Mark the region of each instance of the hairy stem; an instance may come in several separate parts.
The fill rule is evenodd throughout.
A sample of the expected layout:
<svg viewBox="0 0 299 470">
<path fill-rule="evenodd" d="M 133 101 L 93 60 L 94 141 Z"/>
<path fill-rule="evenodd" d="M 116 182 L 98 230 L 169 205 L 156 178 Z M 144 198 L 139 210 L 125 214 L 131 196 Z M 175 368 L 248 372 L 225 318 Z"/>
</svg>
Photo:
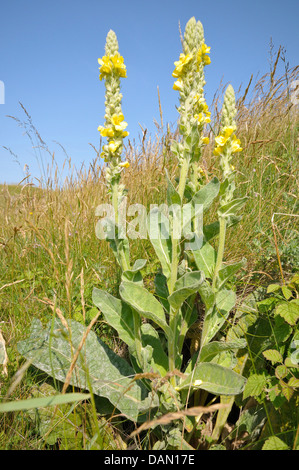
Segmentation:
<svg viewBox="0 0 299 470">
<path fill-rule="evenodd" d="M 225 244 L 226 226 L 227 223 L 225 218 L 221 217 L 220 216 L 219 225 L 220 223 L 219 232 L 219 243 L 218 248 L 217 259 L 213 278 L 212 287 L 215 291 L 218 275 L 218 274 L 222 266 L 224 251 Z"/>
</svg>

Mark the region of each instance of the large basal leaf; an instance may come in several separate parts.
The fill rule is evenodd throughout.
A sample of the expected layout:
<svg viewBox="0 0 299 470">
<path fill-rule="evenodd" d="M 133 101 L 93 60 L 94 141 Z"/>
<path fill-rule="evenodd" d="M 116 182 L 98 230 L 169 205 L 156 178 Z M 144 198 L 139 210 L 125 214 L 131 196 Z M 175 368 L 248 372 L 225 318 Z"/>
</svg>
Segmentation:
<svg viewBox="0 0 299 470">
<path fill-rule="evenodd" d="M 81 389 L 91 390 L 94 394 L 107 398 L 121 413 L 136 422 L 140 410 L 143 408 L 148 392 L 144 386 L 138 381 L 133 381 L 135 373 L 131 366 L 123 359 L 118 356 L 91 331 L 89 331 L 77 360 L 71 376 L 70 384 Z M 72 320 L 68 320 L 69 331 L 56 319 L 43 329 L 40 320 L 34 319 L 32 325 L 30 338 L 18 343 L 18 349 L 20 353 L 33 363 L 33 365 L 60 381 L 65 382 L 68 373 L 75 353 L 78 349 L 86 330 L 84 326 Z"/>
<path fill-rule="evenodd" d="M 119 299 L 116 298 L 107 292 L 96 288 L 93 289 L 92 298 L 93 302 L 100 310 L 103 314 L 107 323 L 117 331 L 119 336 L 130 348 L 134 348 L 135 342 L 133 315 L 130 307 Z"/>
<path fill-rule="evenodd" d="M 171 335 L 171 331 L 166 321 L 164 310 L 160 302 L 146 289 L 138 284 L 131 282 L 127 281 L 123 281 L 120 286 L 120 294 L 123 300 L 142 316 L 153 321 L 164 330 L 167 335 Z"/>
<path fill-rule="evenodd" d="M 191 388 L 192 390 L 203 389 L 216 395 L 237 395 L 242 392 L 245 386 L 246 379 L 232 370 L 217 364 L 209 362 L 202 362 L 197 364 L 195 370 L 191 372 L 187 378 L 183 380 L 181 384 L 177 387 L 179 390 Z"/>
<path fill-rule="evenodd" d="M 188 272 L 179 278 L 175 283 L 174 287 L 174 291 L 168 298 L 169 303 L 174 310 L 178 310 L 186 299 L 191 295 L 197 292 L 200 286 L 204 280 L 204 274 L 200 271 L 195 271 L 193 272 Z"/>
</svg>

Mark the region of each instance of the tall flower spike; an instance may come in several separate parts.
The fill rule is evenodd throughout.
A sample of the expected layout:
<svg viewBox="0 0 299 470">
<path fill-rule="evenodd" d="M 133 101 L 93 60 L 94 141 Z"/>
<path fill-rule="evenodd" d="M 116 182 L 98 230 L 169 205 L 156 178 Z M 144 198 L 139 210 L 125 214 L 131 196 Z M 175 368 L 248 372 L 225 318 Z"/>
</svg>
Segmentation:
<svg viewBox="0 0 299 470">
<path fill-rule="evenodd" d="M 129 134 L 126 130 L 127 124 L 124 119 L 121 106 L 122 96 L 120 92 L 120 78 L 126 77 L 126 68 L 123 57 L 119 53 L 119 48 L 116 35 L 111 29 L 107 35 L 105 49 L 105 56 L 98 60 L 100 67 L 100 80 L 104 79 L 106 91 L 105 96 L 105 125 L 97 127 L 101 135 L 107 138 L 107 144 L 103 146 L 101 155 L 108 164 L 105 175 L 107 184 L 109 191 L 115 193 L 117 188 L 118 197 L 122 195 L 124 188 L 119 184 L 121 172 L 130 165 L 126 162 L 122 164 L 121 160 L 121 156 L 123 148 L 123 139 Z"/>
<path fill-rule="evenodd" d="M 225 194 L 221 199 L 221 204 L 224 204 L 228 202 L 232 199 L 235 187 L 234 178 L 234 169 L 231 164 L 231 160 L 234 153 L 242 151 L 240 140 L 235 136 L 236 126 L 235 116 L 237 112 L 235 104 L 235 94 L 232 86 L 230 84 L 226 90 L 223 103 L 221 121 L 220 131 L 218 135 L 215 139 L 214 155 L 220 156 L 220 164 L 223 175 L 223 180 L 228 180 L 228 189 Z"/>
<path fill-rule="evenodd" d="M 182 170 L 182 174 L 186 175 L 191 165 L 191 181 L 192 189 L 196 190 L 199 181 L 197 169 L 203 146 L 207 144 L 209 140 L 203 134 L 205 125 L 210 122 L 210 113 L 204 97 L 204 67 L 209 61 L 202 56 L 207 56 L 210 50 L 205 44 L 203 25 L 193 17 L 187 22 L 184 34 L 183 47 L 183 53 L 180 54 L 179 60 L 174 63 L 175 67 L 173 72 L 173 76 L 176 80 L 174 83 L 173 88 L 179 92 L 180 98 L 180 103 L 178 110 L 180 115 L 179 122 L 179 129 L 182 139 L 180 143 L 174 142 L 172 148 L 173 152 L 177 155 L 179 165 Z M 181 187 L 185 186 L 182 178 Z"/>
</svg>

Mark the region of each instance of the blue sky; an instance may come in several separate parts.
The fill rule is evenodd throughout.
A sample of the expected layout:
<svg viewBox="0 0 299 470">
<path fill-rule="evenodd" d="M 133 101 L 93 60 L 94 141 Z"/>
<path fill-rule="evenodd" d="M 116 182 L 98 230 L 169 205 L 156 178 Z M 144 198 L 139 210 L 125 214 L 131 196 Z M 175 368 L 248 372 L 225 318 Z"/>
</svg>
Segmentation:
<svg viewBox="0 0 299 470">
<path fill-rule="evenodd" d="M 181 49 L 179 33 L 179 22 L 183 31 L 187 22 L 192 15 L 204 25 L 206 44 L 211 47 L 211 63 L 206 69 L 206 99 L 209 105 L 221 80 L 225 83 L 231 83 L 237 91 L 241 83 L 246 86 L 251 74 L 262 75 L 269 70 L 269 45 L 271 36 L 276 51 L 280 45 L 285 46 L 287 59 L 291 67 L 298 65 L 298 30 L 299 0 L 252 0 L 248 2 L 233 0 L 184 0 L 152 0 L 148 2 L 133 0 L 50 0 L 13 0 L 7 1 L 1 0 L 0 59 L 0 80 L 5 84 L 5 104 L 0 104 L 0 149 L 1 171 L 0 182 L 17 183 L 25 176 L 23 170 L 25 164 L 29 165 L 29 171 L 32 177 L 40 177 L 36 156 L 39 150 L 33 149 L 30 141 L 16 121 L 6 116 L 14 116 L 22 121 L 25 117 L 19 103 L 23 104 L 31 116 L 35 126 L 51 152 L 55 152 L 56 161 L 62 166 L 65 156 L 59 144 L 63 146 L 77 169 L 83 162 L 87 168 L 96 154 L 89 144 L 99 147 L 99 133 L 96 128 L 104 123 L 104 82 L 99 80 L 97 59 L 103 56 L 107 32 L 112 28 L 118 36 L 120 52 L 124 57 L 127 68 L 127 78 L 122 79 L 123 110 L 130 134 L 129 138 L 138 140 L 140 125 L 155 134 L 154 118 L 159 121 L 157 86 L 160 92 L 164 123 L 175 123 L 178 116 L 175 107 L 178 103 L 178 93 L 172 89 L 174 61 L 178 59 Z M 50 156 L 41 150 L 41 155 L 45 164 L 50 161 Z M 3 147 L 10 149 L 14 156 Z"/>
</svg>

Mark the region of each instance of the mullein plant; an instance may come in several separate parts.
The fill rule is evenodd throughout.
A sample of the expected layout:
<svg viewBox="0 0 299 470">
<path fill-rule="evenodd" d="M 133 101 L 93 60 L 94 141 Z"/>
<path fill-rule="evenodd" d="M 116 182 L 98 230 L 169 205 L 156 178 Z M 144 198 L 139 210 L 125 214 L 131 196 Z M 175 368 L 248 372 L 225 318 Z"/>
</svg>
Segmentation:
<svg viewBox="0 0 299 470">
<path fill-rule="evenodd" d="M 142 274 L 147 260 L 138 259 L 131 265 L 127 239 L 119 238 L 118 215 L 114 219 L 115 237 L 106 235 L 121 269 L 121 279 L 118 298 L 99 288 L 93 290 L 93 301 L 109 324 L 128 347 L 129 360 L 120 357 L 98 338 L 94 332 L 73 320 L 68 320 L 67 325 L 54 318 L 45 330 L 35 319 L 30 338 L 18 344 L 20 352 L 37 366 L 59 380 L 66 381 L 76 387 L 89 389 L 92 393 L 106 398 L 116 410 L 134 422 L 141 423 L 150 418 L 158 418 L 167 413 L 183 411 L 184 421 L 177 420 L 159 428 L 154 421 L 152 433 L 156 448 L 174 448 L 193 449 L 189 442 L 196 429 L 197 420 L 187 418 L 205 410 L 206 401 L 210 394 L 232 399 L 243 391 L 245 382 L 236 354 L 247 345 L 243 340 L 226 341 L 227 320 L 236 302 L 236 295 L 233 289 L 227 287 L 227 283 L 243 265 L 243 261 L 233 264 L 224 264 L 224 251 L 226 230 L 237 223 L 240 218 L 237 213 L 246 200 L 234 198 L 235 174 L 231 161 L 234 153 L 241 150 L 240 143 L 236 136 L 236 113 L 234 92 L 230 85 L 226 90 L 219 133 L 215 140 L 215 154 L 219 156 L 222 173 L 221 182 L 215 177 L 203 185 L 200 175 L 200 162 L 204 146 L 208 143 L 206 128 L 210 121 L 210 113 L 204 97 L 204 69 L 210 62 L 210 49 L 205 43 L 202 24 L 191 17 L 185 28 L 183 50 L 173 72 L 175 90 L 179 92 L 179 128 L 181 139 L 173 143 L 172 150 L 178 158 L 179 180 L 172 182 L 166 172 L 168 213 L 158 207 L 153 208 L 148 217 L 148 225 L 157 220 L 154 231 L 149 231 L 150 239 L 161 268 L 154 276 L 154 289 L 146 289 Z M 105 125 L 99 127 L 100 134 L 108 139 L 101 154 L 107 163 L 106 181 L 116 215 L 125 191 L 120 180 L 122 169 L 128 165 L 120 159 L 127 126 L 121 110 L 120 78 L 127 76 L 123 58 L 119 55 L 117 38 L 111 30 L 107 37 L 105 56 L 100 59 L 100 78 L 106 81 L 106 106 Z M 207 212 L 212 203 L 218 203 L 218 219 L 201 227 L 198 215 Z M 199 324 L 197 342 L 192 354 L 186 356 L 187 336 L 193 326 Z M 223 424 L 223 410 L 219 410 L 218 431 Z M 184 227 L 190 223 L 193 231 L 185 233 Z M 217 409 L 230 404 L 226 403 L 212 405 Z"/>
<path fill-rule="evenodd" d="M 119 209 L 125 193 L 125 187 L 120 183 L 122 171 L 130 166 L 128 161 L 122 161 L 123 139 L 130 134 L 126 129 L 128 125 L 124 118 L 122 110 L 122 98 L 120 80 L 127 76 L 126 67 L 124 63 L 124 58 L 120 55 L 117 37 L 114 31 L 110 30 L 107 35 L 105 49 L 105 55 L 98 59 L 100 73 L 99 78 L 105 81 L 105 125 L 97 127 L 101 136 L 107 139 L 107 143 L 103 147 L 100 155 L 107 164 L 105 171 L 105 179 L 108 192 L 110 195 L 114 213 L 110 225 L 106 238 L 110 244 L 122 269 L 125 270 L 129 268 L 129 247 L 127 239 L 122 232 L 119 222 Z"/>
</svg>

